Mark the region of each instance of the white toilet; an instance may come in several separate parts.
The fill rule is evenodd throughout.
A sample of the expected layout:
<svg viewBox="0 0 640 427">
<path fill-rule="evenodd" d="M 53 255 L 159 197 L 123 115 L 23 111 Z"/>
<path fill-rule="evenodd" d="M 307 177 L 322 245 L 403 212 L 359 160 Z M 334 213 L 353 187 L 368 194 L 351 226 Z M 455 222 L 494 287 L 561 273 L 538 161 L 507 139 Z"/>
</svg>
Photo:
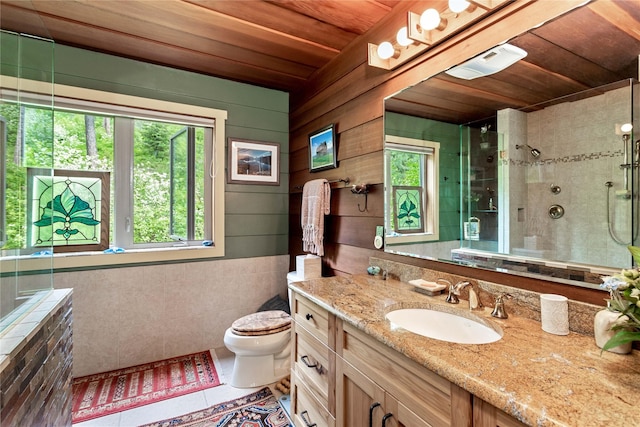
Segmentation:
<svg viewBox="0 0 640 427">
<path fill-rule="evenodd" d="M 224 336 L 224 345 L 236 355 L 230 385 L 240 388 L 257 387 L 276 382 L 290 374 L 291 363 L 290 359 L 291 351 L 291 318 L 285 311 L 277 310 L 271 310 L 251 314 L 243 317 L 233 322 L 232 326 L 227 329 Z M 287 274 L 288 283 L 297 279 L 295 272 Z"/>
</svg>

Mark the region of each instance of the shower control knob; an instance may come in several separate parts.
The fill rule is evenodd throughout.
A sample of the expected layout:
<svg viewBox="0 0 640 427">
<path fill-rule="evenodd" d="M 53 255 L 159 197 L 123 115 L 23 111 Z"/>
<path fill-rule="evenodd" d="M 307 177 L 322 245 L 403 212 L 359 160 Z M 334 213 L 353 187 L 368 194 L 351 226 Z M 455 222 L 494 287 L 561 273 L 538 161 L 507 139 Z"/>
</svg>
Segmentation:
<svg viewBox="0 0 640 427">
<path fill-rule="evenodd" d="M 564 208 L 559 205 L 555 204 L 551 206 L 550 207 L 548 211 L 549 216 L 553 219 L 557 219 L 561 218 L 564 214 Z"/>
</svg>

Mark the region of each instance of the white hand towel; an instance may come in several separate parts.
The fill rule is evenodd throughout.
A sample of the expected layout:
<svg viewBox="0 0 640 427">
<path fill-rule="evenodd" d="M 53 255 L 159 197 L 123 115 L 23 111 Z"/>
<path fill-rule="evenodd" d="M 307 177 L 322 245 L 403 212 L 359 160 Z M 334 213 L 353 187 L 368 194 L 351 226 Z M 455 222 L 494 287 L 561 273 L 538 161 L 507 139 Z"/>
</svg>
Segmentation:
<svg viewBox="0 0 640 427">
<path fill-rule="evenodd" d="M 305 183 L 303 190 L 301 212 L 301 222 L 303 234 L 303 250 L 320 256 L 324 255 L 323 243 L 324 233 L 324 215 L 330 214 L 330 202 L 331 190 L 330 185 L 326 179 L 317 179 Z"/>
</svg>

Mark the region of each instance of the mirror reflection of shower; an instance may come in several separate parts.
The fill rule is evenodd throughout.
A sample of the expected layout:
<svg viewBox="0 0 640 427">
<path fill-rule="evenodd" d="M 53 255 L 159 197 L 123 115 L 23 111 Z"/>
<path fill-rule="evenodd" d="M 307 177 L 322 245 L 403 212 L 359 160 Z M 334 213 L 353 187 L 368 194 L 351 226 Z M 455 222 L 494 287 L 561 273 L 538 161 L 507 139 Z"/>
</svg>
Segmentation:
<svg viewBox="0 0 640 427">
<path fill-rule="evenodd" d="M 630 123 L 625 123 L 616 127 L 616 133 L 622 134 L 623 150 L 623 163 L 619 165 L 623 173 L 623 188 L 615 191 L 615 200 L 628 201 L 635 200 L 636 206 L 631 210 L 637 217 L 638 213 L 638 197 L 633 197 L 632 191 L 629 187 L 629 173 L 638 168 L 640 157 L 640 139 L 635 142 L 635 147 L 631 147 L 631 133 L 634 126 Z M 630 245 L 636 240 L 638 231 L 637 226 L 631 241 L 626 241 L 622 239 L 616 234 L 614 221 L 612 217 L 615 217 L 616 207 L 616 203 L 612 206 L 610 193 L 615 184 L 611 181 L 606 181 L 605 185 L 607 188 L 607 220 L 609 235 L 618 245 Z M 630 150 L 635 150 L 634 161 L 630 163 Z M 631 177 L 637 176 L 637 174 L 632 173 Z M 637 219 L 634 224 L 638 223 Z M 628 212 L 628 209 L 623 210 Z M 637 188 L 637 186 L 632 187 Z"/>
<path fill-rule="evenodd" d="M 538 158 L 541 154 L 540 150 L 533 148 L 527 144 L 523 144 L 521 145 L 516 145 L 515 147 L 516 149 L 527 148 L 530 150 L 530 154 L 535 158 Z"/>
</svg>

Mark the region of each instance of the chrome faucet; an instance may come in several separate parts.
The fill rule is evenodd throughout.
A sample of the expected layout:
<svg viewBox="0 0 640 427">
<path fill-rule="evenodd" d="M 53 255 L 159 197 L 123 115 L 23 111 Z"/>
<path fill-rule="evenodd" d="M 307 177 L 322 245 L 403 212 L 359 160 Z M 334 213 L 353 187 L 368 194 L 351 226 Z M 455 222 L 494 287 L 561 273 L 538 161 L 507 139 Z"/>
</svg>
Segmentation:
<svg viewBox="0 0 640 427">
<path fill-rule="evenodd" d="M 495 305 L 493 310 L 491 314 L 494 317 L 502 319 L 507 319 L 508 315 L 506 312 L 504 304 L 504 298 L 512 298 L 512 295 L 506 293 L 502 293 L 497 296 L 495 301 Z"/>
<path fill-rule="evenodd" d="M 449 287 L 449 292 L 445 302 L 453 304 L 458 304 L 459 300 L 458 296 L 460 295 L 460 291 L 465 287 L 471 285 L 471 283 L 467 281 L 461 281 L 454 285 L 450 284 Z"/>
</svg>

